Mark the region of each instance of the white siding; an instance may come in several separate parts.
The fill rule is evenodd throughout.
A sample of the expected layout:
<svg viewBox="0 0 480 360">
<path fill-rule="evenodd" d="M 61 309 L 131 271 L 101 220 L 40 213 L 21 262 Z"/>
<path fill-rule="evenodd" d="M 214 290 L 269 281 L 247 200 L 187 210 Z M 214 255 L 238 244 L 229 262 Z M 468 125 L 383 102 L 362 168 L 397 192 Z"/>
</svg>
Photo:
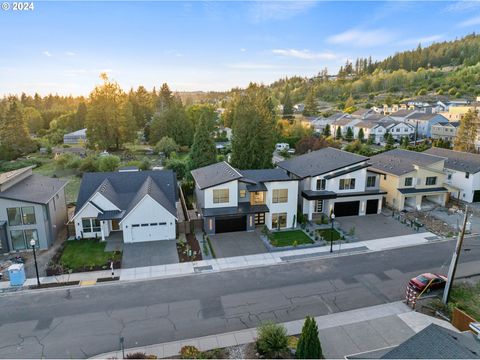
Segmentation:
<svg viewBox="0 0 480 360">
<path fill-rule="evenodd" d="M 87 205 L 83 207 L 80 212 L 75 215 L 74 222 L 75 226 L 76 238 L 82 238 L 80 237 L 89 238 L 101 238 L 101 232 L 83 233 L 82 218 L 96 218 L 100 212 L 96 207 L 89 203 Z M 105 237 L 109 235 L 109 231 L 108 226 L 103 225 L 105 233 Z"/>
<path fill-rule="evenodd" d="M 452 174 L 450 181 L 447 176 L 446 183 L 460 189 L 460 195 L 459 199 L 468 202 L 473 202 L 473 195 L 475 190 L 480 190 L 480 173 L 470 174 L 468 179 L 465 176 L 465 172 L 457 171 L 446 169 L 446 172 Z M 457 197 L 456 193 L 453 194 L 453 196 Z"/>
<path fill-rule="evenodd" d="M 120 210 L 119 208 L 109 201 L 109 200 L 99 193 L 96 193 L 96 194 L 92 196 L 91 201 L 98 206 L 103 210 Z"/>
<path fill-rule="evenodd" d="M 297 207 L 298 191 L 298 181 L 281 181 L 277 182 L 269 182 L 265 183 L 267 189 L 266 200 L 266 204 L 271 212 L 265 214 L 265 223 L 269 229 L 272 229 L 272 214 L 277 213 L 287 213 L 287 228 L 292 227 L 295 216 L 295 224 L 296 222 Z M 285 203 L 272 203 L 273 189 L 288 189 L 288 201 Z"/>
<path fill-rule="evenodd" d="M 238 204 L 238 181 L 237 180 L 229 182 L 223 184 L 212 187 L 204 190 L 204 208 L 215 208 L 232 207 L 236 207 Z M 229 189 L 229 203 L 213 203 L 213 190 L 217 189 Z"/>
</svg>

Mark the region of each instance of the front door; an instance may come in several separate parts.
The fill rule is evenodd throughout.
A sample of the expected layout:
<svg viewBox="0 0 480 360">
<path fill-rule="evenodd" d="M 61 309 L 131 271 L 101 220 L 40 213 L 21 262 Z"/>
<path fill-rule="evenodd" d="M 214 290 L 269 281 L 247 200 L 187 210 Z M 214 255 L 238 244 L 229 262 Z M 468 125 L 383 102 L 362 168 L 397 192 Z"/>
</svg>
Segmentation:
<svg viewBox="0 0 480 360">
<path fill-rule="evenodd" d="M 255 225 L 261 225 L 265 224 L 265 213 L 255 213 Z"/>
<path fill-rule="evenodd" d="M 116 219 L 115 219 L 111 221 L 112 229 L 112 231 L 116 231 L 120 230 L 119 221 Z"/>
</svg>

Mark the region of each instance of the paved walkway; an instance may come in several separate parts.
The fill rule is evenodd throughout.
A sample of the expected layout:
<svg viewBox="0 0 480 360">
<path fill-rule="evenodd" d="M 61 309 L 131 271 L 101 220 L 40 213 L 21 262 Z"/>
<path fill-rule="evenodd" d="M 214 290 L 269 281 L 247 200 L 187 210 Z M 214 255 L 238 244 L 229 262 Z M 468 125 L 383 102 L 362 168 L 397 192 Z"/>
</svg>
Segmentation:
<svg viewBox="0 0 480 360">
<path fill-rule="evenodd" d="M 433 233 L 425 232 L 410 235 L 343 244 L 334 244 L 332 254 L 329 246 L 282 251 L 252 255 L 226 258 L 220 258 L 193 262 L 119 269 L 115 271 L 115 276 L 120 276 L 121 281 L 143 280 L 151 278 L 157 278 L 187 275 L 197 273 L 222 271 L 253 267 L 269 266 L 288 262 L 309 260 L 315 258 L 338 256 L 345 256 L 356 253 L 388 250 L 403 247 L 422 245 L 438 239 Z M 42 283 L 51 283 L 67 281 L 89 281 L 90 286 L 92 281 L 98 278 L 111 276 L 111 270 L 106 271 L 77 273 L 68 275 L 45 277 L 40 278 Z M 9 282 L 0 282 L 0 290 L 10 287 Z M 36 279 L 30 277 L 24 285 L 36 284 Z"/>
<path fill-rule="evenodd" d="M 432 323 L 454 330 L 453 326 L 448 322 L 415 312 L 402 302 L 395 302 L 375 306 L 315 317 L 319 330 L 319 334 L 325 358 L 341 358 L 345 356 L 375 350 L 382 348 L 396 346 Z M 253 342 L 257 336 L 256 327 L 244 330 L 191 339 L 177 341 L 129 349 L 125 349 L 125 354 L 136 352 L 142 352 L 155 355 L 159 358 L 178 356 L 180 349 L 186 345 L 192 345 L 203 351 Z M 289 336 L 301 333 L 304 319 L 283 323 Z M 94 358 L 122 358 L 121 350 L 98 355 Z"/>
</svg>

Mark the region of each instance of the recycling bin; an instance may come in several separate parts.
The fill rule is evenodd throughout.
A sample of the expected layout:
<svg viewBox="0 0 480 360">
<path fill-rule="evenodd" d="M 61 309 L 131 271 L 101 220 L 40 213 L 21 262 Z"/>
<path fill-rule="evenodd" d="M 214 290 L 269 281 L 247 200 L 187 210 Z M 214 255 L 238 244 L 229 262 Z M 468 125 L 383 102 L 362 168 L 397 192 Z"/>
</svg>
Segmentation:
<svg viewBox="0 0 480 360">
<path fill-rule="evenodd" d="M 13 264 L 8 268 L 8 272 L 11 286 L 22 286 L 24 283 L 26 279 L 25 275 L 24 264 Z"/>
</svg>

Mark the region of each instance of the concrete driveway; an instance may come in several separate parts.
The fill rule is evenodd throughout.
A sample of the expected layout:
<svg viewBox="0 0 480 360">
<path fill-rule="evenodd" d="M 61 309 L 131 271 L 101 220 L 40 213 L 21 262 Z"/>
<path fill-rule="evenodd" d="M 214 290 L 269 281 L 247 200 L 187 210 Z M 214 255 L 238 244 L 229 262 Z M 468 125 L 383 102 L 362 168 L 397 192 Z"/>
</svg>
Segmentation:
<svg viewBox="0 0 480 360">
<path fill-rule="evenodd" d="M 391 217 L 381 214 L 374 215 L 341 217 L 334 220 L 341 229 L 348 233 L 351 228 L 355 226 L 355 237 L 360 241 L 370 240 L 391 237 L 408 235 L 416 233 L 416 231 Z"/>
<path fill-rule="evenodd" d="M 171 264 L 174 263 L 178 263 L 179 261 L 176 245 L 176 240 L 165 240 L 161 241 L 144 242 L 134 243 L 125 243 L 123 247 L 122 268 L 129 268 L 150 266 Z"/>
<path fill-rule="evenodd" d="M 222 233 L 220 234 L 210 235 L 211 244 L 214 249 L 217 258 L 231 257 L 249 255 L 262 253 L 266 253 L 267 250 L 259 236 L 255 231 L 249 232 L 243 231 L 241 232 Z"/>
</svg>

